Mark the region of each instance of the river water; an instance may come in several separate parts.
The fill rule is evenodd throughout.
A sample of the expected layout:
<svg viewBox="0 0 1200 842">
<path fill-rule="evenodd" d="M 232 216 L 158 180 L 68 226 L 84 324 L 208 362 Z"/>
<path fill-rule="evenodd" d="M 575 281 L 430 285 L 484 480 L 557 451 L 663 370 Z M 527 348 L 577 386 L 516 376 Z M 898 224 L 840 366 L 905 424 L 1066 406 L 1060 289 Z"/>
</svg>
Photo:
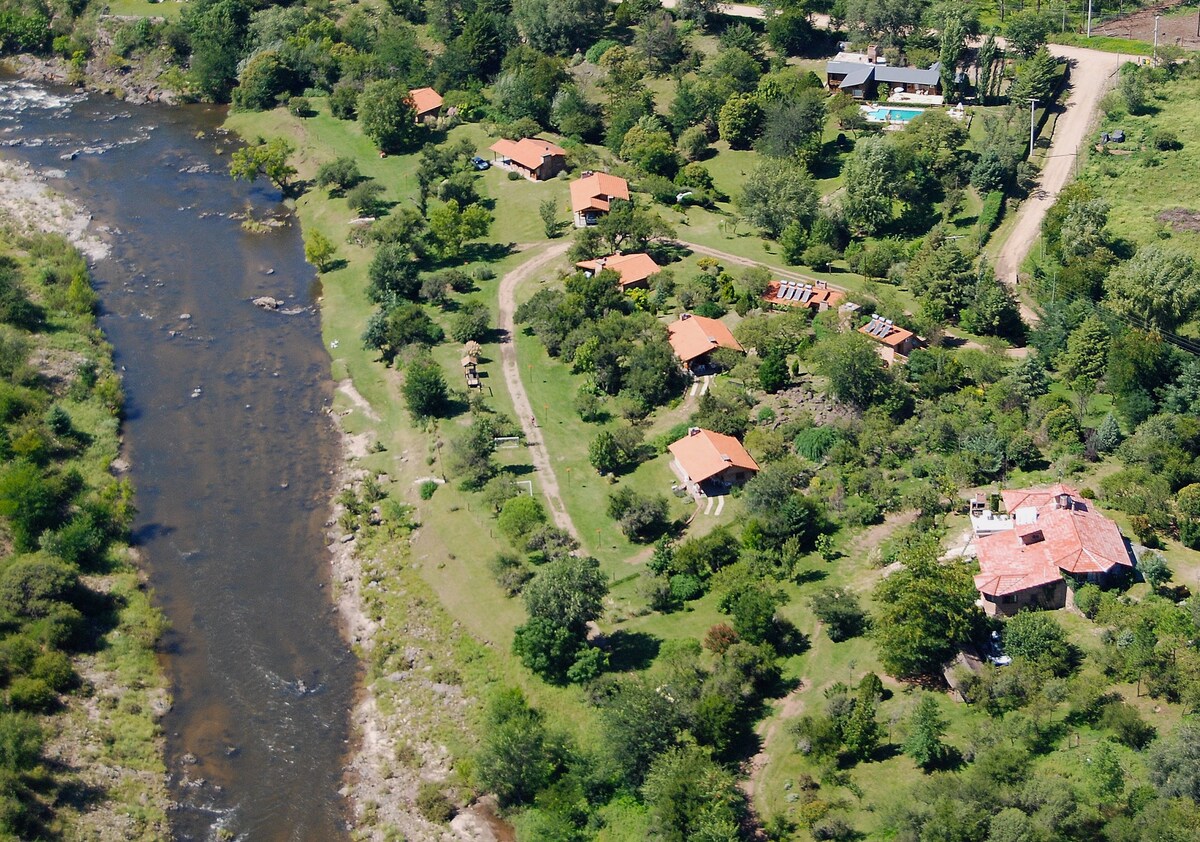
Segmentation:
<svg viewBox="0 0 1200 842">
<path fill-rule="evenodd" d="M 338 444 L 326 413 L 332 391 L 314 300 L 319 291 L 313 270 L 304 261 L 299 226 L 291 222 L 264 234 L 246 233 L 236 218 L 250 202 L 259 217 L 269 211 L 286 218 L 279 195 L 266 186 L 232 182 L 225 170 L 233 140 L 220 134 L 221 111 L 202 107 L 130 107 L 113 100 L 0 78 L 0 154 L 50 174 L 52 187 L 90 210 L 112 253 L 93 267 L 103 307 L 101 325 L 113 346 L 127 394 L 126 440 L 139 511 L 135 539 L 145 559 L 158 604 L 172 623 L 163 658 L 174 688 L 174 707 L 164 721 L 173 794 L 181 806 L 172 819 L 177 839 L 330 840 L 346 838 L 344 805 L 340 795 L 357 664 L 338 631 L 330 593 L 324 535 Z M 255 308 L 249 301 L 269 295 L 302 312 L 291 315 Z"/>
</svg>

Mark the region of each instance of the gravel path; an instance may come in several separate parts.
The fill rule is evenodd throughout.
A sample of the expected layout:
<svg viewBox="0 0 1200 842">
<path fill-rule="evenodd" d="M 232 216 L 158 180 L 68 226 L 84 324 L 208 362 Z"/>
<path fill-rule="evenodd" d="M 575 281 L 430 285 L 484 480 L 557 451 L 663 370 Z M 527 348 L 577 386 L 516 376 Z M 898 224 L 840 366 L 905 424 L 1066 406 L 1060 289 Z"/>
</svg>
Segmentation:
<svg viewBox="0 0 1200 842">
<path fill-rule="evenodd" d="M 997 256 L 995 264 L 996 273 L 1003 282 L 1015 285 L 1018 281 L 1018 270 L 1038 237 L 1045 214 L 1072 176 L 1077 155 L 1093 126 L 1100 100 L 1113 84 L 1115 73 L 1125 60 L 1118 55 L 1094 50 L 1050 44 L 1051 51 L 1056 57 L 1066 58 L 1071 64 L 1070 92 L 1063 112 L 1057 120 L 1048 156 L 1037 187 L 1031 195 L 1019 208 L 1015 224 Z M 1037 316 L 1022 304 L 1022 314 L 1027 322 L 1037 321 Z"/>
<path fill-rule="evenodd" d="M 516 416 L 524 432 L 536 473 L 541 483 L 541 489 L 556 526 L 579 540 L 579 535 L 567 511 L 527 393 L 521 378 L 513 338 L 514 334 L 515 292 L 518 285 L 563 256 L 570 247 L 570 240 L 554 244 L 534 256 L 504 276 L 499 287 L 499 327 L 503 336 L 501 343 L 501 358 L 504 380 L 512 399 Z"/>
</svg>

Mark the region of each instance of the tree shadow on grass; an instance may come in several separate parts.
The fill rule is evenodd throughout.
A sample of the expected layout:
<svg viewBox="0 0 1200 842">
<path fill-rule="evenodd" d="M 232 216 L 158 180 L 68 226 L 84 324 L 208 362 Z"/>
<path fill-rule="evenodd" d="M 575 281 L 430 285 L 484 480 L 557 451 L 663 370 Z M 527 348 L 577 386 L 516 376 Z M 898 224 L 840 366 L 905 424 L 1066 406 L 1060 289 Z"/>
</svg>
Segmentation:
<svg viewBox="0 0 1200 842">
<path fill-rule="evenodd" d="M 607 636 L 610 667 L 613 671 L 623 672 L 641 670 L 647 668 L 658 654 L 661 644 L 660 639 L 644 632 L 619 630 Z"/>
</svg>

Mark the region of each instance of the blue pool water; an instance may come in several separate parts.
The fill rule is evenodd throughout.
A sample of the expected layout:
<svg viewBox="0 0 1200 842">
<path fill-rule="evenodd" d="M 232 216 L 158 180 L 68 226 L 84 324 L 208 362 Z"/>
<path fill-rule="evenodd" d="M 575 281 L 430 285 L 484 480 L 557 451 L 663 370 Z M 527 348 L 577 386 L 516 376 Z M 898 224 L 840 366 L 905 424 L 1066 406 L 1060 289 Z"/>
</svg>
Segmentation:
<svg viewBox="0 0 1200 842">
<path fill-rule="evenodd" d="M 902 108 L 891 106 L 876 106 L 864 111 L 868 120 L 880 122 L 898 121 L 907 123 L 923 113 L 923 109 Z"/>
</svg>

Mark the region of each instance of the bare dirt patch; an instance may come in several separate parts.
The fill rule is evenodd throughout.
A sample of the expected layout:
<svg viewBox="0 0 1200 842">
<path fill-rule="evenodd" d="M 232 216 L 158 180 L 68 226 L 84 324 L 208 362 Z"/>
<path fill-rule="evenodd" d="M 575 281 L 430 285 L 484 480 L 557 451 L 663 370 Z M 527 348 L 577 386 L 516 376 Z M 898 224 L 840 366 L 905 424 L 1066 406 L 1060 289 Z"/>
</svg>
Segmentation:
<svg viewBox="0 0 1200 842">
<path fill-rule="evenodd" d="M 1200 232 L 1200 212 L 1180 207 L 1163 210 L 1155 217 L 1158 222 L 1169 226 L 1176 232 Z"/>
<path fill-rule="evenodd" d="M 1200 32 L 1196 13 L 1184 15 L 1166 14 L 1180 6 L 1182 2 L 1172 2 L 1144 9 L 1119 17 L 1093 29 L 1094 34 L 1137 40 L 1149 43 L 1154 43 L 1155 15 L 1161 16 L 1158 23 L 1158 45 L 1175 46 L 1192 49 L 1200 48 Z"/>
</svg>

